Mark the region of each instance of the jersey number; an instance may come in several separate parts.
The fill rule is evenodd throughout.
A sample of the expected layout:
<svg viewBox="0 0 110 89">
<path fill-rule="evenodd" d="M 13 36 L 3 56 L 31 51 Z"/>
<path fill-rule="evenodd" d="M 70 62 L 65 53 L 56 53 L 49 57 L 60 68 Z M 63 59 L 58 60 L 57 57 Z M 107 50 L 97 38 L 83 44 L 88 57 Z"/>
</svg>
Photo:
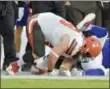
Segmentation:
<svg viewBox="0 0 110 89">
<path fill-rule="evenodd" d="M 60 21 L 61 25 L 62 23 L 65 27 L 66 26 L 71 29 L 75 26 L 71 25 L 73 24 L 64 20 L 62 18 Z"/>
<path fill-rule="evenodd" d="M 68 22 L 63 19 L 62 20 L 61 18 L 60 23 L 67 27 L 71 29 L 75 28 L 72 24 L 71 22 Z M 78 29 L 73 29 L 78 32 L 80 31 Z"/>
</svg>

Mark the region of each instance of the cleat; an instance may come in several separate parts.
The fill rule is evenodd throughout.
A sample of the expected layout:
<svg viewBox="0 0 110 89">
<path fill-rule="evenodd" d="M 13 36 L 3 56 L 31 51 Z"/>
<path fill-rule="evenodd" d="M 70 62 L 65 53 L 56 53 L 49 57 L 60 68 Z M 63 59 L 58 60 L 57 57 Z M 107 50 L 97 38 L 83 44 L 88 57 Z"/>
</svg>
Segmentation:
<svg viewBox="0 0 110 89">
<path fill-rule="evenodd" d="M 46 74 L 47 72 L 47 70 L 42 69 L 38 68 L 33 65 L 32 65 L 31 69 L 31 73 L 35 75 Z"/>
<path fill-rule="evenodd" d="M 95 19 L 96 15 L 93 13 L 89 13 L 91 14 L 86 15 L 84 19 L 76 26 L 78 30 L 79 29 L 81 31 L 86 31 L 88 27 L 90 27 L 91 24 L 94 19 Z"/>
<path fill-rule="evenodd" d="M 59 75 L 59 71 L 53 70 L 53 71 L 48 73 L 49 76 L 58 76 Z"/>
<path fill-rule="evenodd" d="M 84 71 L 82 70 L 78 70 L 77 68 L 73 68 L 71 71 L 71 75 L 74 76 L 84 76 Z"/>
<path fill-rule="evenodd" d="M 13 75 L 18 72 L 20 68 L 17 63 L 17 61 L 15 62 L 10 63 L 10 64 L 6 69 L 6 70 L 9 75 Z"/>
</svg>

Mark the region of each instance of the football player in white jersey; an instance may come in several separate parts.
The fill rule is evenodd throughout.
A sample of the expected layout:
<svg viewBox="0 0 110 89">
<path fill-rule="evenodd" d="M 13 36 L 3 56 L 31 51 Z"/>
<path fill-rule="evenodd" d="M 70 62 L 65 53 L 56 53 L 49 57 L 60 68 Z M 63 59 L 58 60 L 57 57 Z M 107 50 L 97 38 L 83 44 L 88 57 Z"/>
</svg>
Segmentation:
<svg viewBox="0 0 110 89">
<path fill-rule="evenodd" d="M 53 46 L 53 47 L 50 51 L 48 55 L 48 56 L 49 57 L 44 59 L 49 62 L 47 62 L 47 67 L 44 66 L 42 69 L 44 68 L 44 70 L 48 70 L 48 72 L 52 72 L 53 69 L 57 60 L 58 60 L 61 55 L 62 57 L 62 55 L 66 57 L 64 61 L 62 63 L 60 67 L 60 71 L 61 75 L 63 70 L 64 73 L 65 71 L 68 72 L 68 75 L 71 75 L 70 72 L 69 72 L 72 66 L 72 65 L 76 64 L 76 60 L 77 56 L 78 55 L 81 48 L 83 47 L 84 41 L 85 40 L 85 41 L 89 39 L 94 39 L 90 37 L 86 39 L 85 39 L 81 32 L 76 28 L 69 22 L 62 18 L 52 13 L 41 13 L 41 14 L 33 16 L 28 22 L 28 26 L 27 33 L 29 41 L 33 49 L 35 48 L 33 44 L 33 37 L 36 37 L 34 36 L 33 35 L 33 26 L 36 22 L 37 26 L 39 26 L 37 30 L 40 28 L 40 29 L 43 33 L 46 41 L 50 42 Z M 93 54 L 90 55 L 94 57 L 95 57 L 99 54 L 101 50 L 101 46 L 99 41 L 96 38 L 94 41 L 94 48 L 93 50 L 97 49 L 97 51 Z M 82 27 L 85 23 L 85 25 L 89 26 L 89 24 L 95 17 L 96 16 L 92 13 L 90 14 L 84 18 Z M 39 68 L 41 68 L 41 60 L 43 61 L 43 57 L 42 60 L 41 58 L 39 63 L 38 60 L 36 60 L 37 64 L 36 66 Z M 84 50 L 83 54 L 85 52 Z M 81 23 L 82 25 L 82 22 Z M 37 36 L 37 33 L 36 34 Z"/>
</svg>

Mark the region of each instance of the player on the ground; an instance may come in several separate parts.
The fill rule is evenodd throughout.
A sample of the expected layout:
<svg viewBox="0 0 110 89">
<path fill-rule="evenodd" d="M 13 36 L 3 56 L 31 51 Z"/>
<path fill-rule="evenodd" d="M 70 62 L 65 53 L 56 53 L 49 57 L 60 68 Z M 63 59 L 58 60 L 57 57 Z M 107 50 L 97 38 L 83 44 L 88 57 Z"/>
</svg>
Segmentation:
<svg viewBox="0 0 110 89">
<path fill-rule="evenodd" d="M 86 32 L 90 34 L 88 35 L 94 36 L 94 38 L 99 40 L 101 44 L 102 50 L 102 51 L 98 56 L 94 57 L 90 57 L 84 56 L 86 57 L 82 56 L 82 58 L 80 56 L 80 60 L 82 59 L 81 64 L 83 69 L 85 73 L 85 75 L 107 75 L 108 70 L 105 68 L 110 68 L 110 58 L 109 54 L 110 54 L 109 50 L 110 44 L 109 46 L 110 38 L 108 38 L 108 32 L 106 28 L 103 28 L 95 25 L 91 25 L 87 28 L 83 26 L 83 28 L 80 28 L 81 24 L 82 23 L 78 24 L 77 28 L 78 28 L 82 31 L 86 31 Z M 87 50 L 87 53 L 92 54 L 93 54 L 99 49 L 93 50 L 94 44 L 91 45 L 92 40 L 93 41 L 95 40 L 93 39 L 88 39 L 88 42 L 86 42 L 81 51 L 83 51 Z M 91 46 L 91 49 L 90 47 Z"/>
</svg>

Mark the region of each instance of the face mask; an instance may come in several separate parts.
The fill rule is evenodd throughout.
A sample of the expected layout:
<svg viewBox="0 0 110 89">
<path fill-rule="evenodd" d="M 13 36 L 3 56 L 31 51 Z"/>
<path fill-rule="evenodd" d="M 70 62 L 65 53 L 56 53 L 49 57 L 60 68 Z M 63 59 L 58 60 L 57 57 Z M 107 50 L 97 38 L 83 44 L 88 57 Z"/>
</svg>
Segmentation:
<svg viewBox="0 0 110 89">
<path fill-rule="evenodd" d="M 88 63 L 90 61 L 94 60 L 94 57 L 91 57 L 89 53 L 86 53 L 81 55 L 82 57 L 81 63 L 82 62 Z"/>
</svg>

